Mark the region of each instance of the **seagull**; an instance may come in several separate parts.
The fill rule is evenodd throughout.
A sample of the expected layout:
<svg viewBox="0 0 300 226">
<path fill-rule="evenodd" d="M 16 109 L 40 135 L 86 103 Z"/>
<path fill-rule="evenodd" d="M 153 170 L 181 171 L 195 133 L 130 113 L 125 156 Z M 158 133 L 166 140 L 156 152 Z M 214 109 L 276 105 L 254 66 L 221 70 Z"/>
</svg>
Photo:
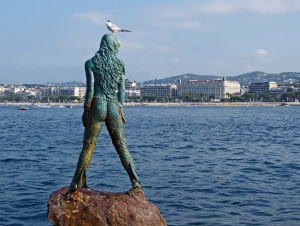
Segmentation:
<svg viewBox="0 0 300 226">
<path fill-rule="evenodd" d="M 108 19 L 106 23 L 108 29 L 113 33 L 116 32 L 130 32 L 132 31 L 128 30 L 120 28 L 116 25 L 112 24 Z"/>
</svg>

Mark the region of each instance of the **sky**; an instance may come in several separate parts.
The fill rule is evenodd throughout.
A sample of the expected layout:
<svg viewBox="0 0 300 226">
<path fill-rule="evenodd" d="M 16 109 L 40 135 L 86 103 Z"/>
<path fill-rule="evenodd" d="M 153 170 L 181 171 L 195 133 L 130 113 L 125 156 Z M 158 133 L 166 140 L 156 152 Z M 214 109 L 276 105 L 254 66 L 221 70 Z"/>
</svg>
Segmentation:
<svg viewBox="0 0 300 226">
<path fill-rule="evenodd" d="M 93 56 L 98 49 L 101 37 L 108 32 L 105 22 L 109 20 L 120 27 L 131 30 L 131 33 L 116 33 L 121 42 L 119 56 L 124 62 L 126 66 L 126 78 L 140 82 L 154 79 L 158 79 L 188 73 L 203 75 L 232 76 L 254 71 L 261 71 L 269 73 L 291 72 L 300 72 L 300 27 L 300 0 L 294 0 L 150 0 L 110 1 L 94 0 L 0 0 L 0 84 L 44 83 L 49 82 L 85 81 L 84 62 Z"/>
</svg>

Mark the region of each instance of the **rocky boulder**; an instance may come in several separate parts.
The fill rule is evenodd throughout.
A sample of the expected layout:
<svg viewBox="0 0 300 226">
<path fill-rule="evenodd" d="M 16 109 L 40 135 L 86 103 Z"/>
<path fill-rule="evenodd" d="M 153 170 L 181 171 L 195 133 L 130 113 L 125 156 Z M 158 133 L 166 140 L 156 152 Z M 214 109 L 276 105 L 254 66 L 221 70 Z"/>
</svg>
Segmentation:
<svg viewBox="0 0 300 226">
<path fill-rule="evenodd" d="M 100 225 L 142 225 L 140 226 L 149 225 L 166 225 L 166 222 L 156 206 L 150 202 L 146 200 L 143 191 L 136 189 L 132 189 L 125 193 L 114 193 L 94 190 L 83 188 L 77 190 L 77 191 L 66 196 L 64 195 L 69 188 L 66 186 L 55 191 L 51 194 L 48 203 L 48 218 L 51 223 L 55 225 L 62 225 L 66 226 L 71 225 L 89 225 L 93 226 Z"/>
</svg>

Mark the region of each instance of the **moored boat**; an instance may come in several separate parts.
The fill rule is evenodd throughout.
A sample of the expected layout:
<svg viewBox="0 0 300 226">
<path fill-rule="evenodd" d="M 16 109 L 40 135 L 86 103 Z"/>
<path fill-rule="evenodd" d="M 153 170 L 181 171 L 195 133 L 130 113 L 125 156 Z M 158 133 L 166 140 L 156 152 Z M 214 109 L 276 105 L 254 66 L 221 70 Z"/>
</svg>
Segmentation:
<svg viewBox="0 0 300 226">
<path fill-rule="evenodd" d="M 17 110 L 29 110 L 29 108 L 25 107 L 25 105 L 22 106 L 22 107 Z"/>
</svg>

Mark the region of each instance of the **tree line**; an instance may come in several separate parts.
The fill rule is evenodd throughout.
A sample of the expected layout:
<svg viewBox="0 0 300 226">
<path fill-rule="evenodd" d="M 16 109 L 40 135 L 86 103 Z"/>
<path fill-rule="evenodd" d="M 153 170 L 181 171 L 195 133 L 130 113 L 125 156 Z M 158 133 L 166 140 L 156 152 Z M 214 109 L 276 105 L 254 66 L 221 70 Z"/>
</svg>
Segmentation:
<svg viewBox="0 0 300 226">
<path fill-rule="evenodd" d="M 44 97 L 43 96 L 42 101 L 47 102 L 69 102 L 80 101 L 80 98 L 76 96 L 61 95 L 55 96 L 51 96 L 49 95 L 48 97 Z M 35 97 L 36 96 L 31 95 L 25 98 L 24 98 L 21 96 L 10 94 L 10 96 L 6 97 L 0 97 L 0 101 L 20 102 L 26 101 L 31 102 L 36 102 L 41 100 Z"/>
</svg>

